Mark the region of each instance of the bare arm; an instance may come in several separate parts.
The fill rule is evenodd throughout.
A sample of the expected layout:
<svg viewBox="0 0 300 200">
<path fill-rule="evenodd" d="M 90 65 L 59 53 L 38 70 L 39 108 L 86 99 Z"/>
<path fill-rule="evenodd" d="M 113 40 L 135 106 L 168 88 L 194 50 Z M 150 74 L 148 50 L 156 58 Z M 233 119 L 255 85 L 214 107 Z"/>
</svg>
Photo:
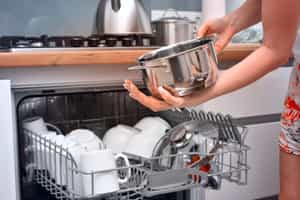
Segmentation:
<svg viewBox="0 0 300 200">
<path fill-rule="evenodd" d="M 223 72 L 220 77 L 215 86 L 197 94 L 193 97 L 189 97 L 186 101 L 188 105 L 196 105 L 218 96 L 241 88 L 257 80 L 269 72 L 277 68 L 281 64 L 285 63 L 291 54 L 291 50 L 295 40 L 299 22 L 300 1 L 296 0 L 276 0 L 275 2 L 272 0 L 262 0 L 262 18 L 264 33 L 264 41 L 262 46 L 242 61 L 231 68 Z"/>
<path fill-rule="evenodd" d="M 202 37 L 207 34 L 218 33 L 218 38 L 215 44 L 215 46 L 217 53 L 221 52 L 224 47 L 228 44 L 234 34 L 260 21 L 261 21 L 261 0 L 247 0 L 241 7 L 229 14 L 221 18 L 210 20 L 206 22 L 202 25 L 198 31 L 198 37 Z"/>
<path fill-rule="evenodd" d="M 296 37 L 299 21 L 300 0 L 261 0 L 261 15 L 264 32 L 264 40 L 262 46 L 251 54 L 245 59 L 228 70 L 223 71 L 215 85 L 210 88 L 194 93 L 193 95 L 182 98 L 173 96 L 162 88 L 159 88 L 160 93 L 164 101 L 159 100 L 145 95 L 138 90 L 131 81 L 126 81 L 124 86 L 129 90 L 131 96 L 142 104 L 156 111 L 169 109 L 173 107 L 184 107 L 197 105 L 221 95 L 228 93 L 248 85 L 257 80 L 269 72 L 277 68 L 281 64 L 285 63 L 291 54 L 291 50 Z M 247 0 L 251 2 L 256 0 Z"/>
<path fill-rule="evenodd" d="M 231 26 L 233 26 L 235 30 L 235 33 L 247 28 L 250 26 L 255 24 L 261 21 L 261 6 L 262 0 L 247 0 L 241 7 L 236 10 L 225 17 L 226 19 L 227 17 L 230 22 Z"/>
</svg>

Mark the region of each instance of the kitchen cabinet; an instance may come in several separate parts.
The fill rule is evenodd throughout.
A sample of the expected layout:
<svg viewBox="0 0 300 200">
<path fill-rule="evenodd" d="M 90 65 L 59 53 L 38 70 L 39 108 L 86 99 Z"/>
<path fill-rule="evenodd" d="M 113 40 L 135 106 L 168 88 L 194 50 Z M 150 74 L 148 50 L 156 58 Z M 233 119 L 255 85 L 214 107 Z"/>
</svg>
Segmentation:
<svg viewBox="0 0 300 200">
<path fill-rule="evenodd" d="M 0 140 L 0 164 L 1 162 L 0 169 L 0 189 L 1 199 L 14 200 L 19 199 L 18 194 L 19 194 L 18 187 L 19 182 L 18 177 L 17 150 L 17 146 L 16 141 L 14 113 L 15 113 L 12 94 L 11 90 L 10 81 L 6 80 L 0 80 L 0 114 L 0 123 L 1 127 Z"/>
<path fill-rule="evenodd" d="M 130 49 L 114 48 L 102 48 L 90 50 L 88 49 L 84 51 L 64 50 L 60 50 L 60 51 L 53 49 L 50 51 L 41 51 L 37 50 L 33 51 L 17 52 L 0 52 L 0 58 L 1 62 L 0 64 L 0 68 L 32 66 L 38 67 L 45 66 L 49 66 L 56 67 L 60 65 L 85 65 L 98 64 L 96 65 L 105 64 L 137 64 L 137 58 L 142 55 L 156 49 L 158 47 L 151 47 L 137 48 L 139 47 Z M 237 61 L 241 60 L 246 57 L 260 46 L 260 44 L 231 44 L 220 54 L 218 58 L 220 62 L 225 61 Z"/>
<path fill-rule="evenodd" d="M 152 10 L 153 9 L 157 9 L 162 10 L 170 8 L 173 8 L 179 10 L 191 11 L 195 11 L 200 12 L 201 10 L 201 4 L 202 4 L 200 0 L 190 0 L 186 1 L 178 0 L 166 0 L 160 1 L 154 0 L 148 1 L 150 0 L 144 0 L 145 4 L 145 6 L 148 6 L 150 4 Z M 148 2 L 149 2 L 151 3 L 147 3 Z"/>
</svg>

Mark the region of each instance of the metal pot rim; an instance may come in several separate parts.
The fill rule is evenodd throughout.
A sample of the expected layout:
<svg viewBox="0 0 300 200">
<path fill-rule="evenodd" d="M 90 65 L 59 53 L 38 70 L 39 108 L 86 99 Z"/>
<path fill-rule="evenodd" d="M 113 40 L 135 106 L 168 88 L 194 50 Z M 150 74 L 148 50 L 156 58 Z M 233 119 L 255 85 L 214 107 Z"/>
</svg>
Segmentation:
<svg viewBox="0 0 300 200">
<path fill-rule="evenodd" d="M 203 46 L 209 43 L 214 41 L 215 40 L 211 37 L 202 37 L 204 38 L 199 38 L 182 42 L 171 45 L 164 47 L 158 49 L 145 54 L 137 59 L 140 62 L 155 61 L 160 60 L 167 59 L 181 55 L 187 53 L 194 51 L 197 49 L 199 49 L 203 48 Z M 196 47 L 182 51 L 177 51 L 179 52 L 173 51 L 172 50 L 172 49 L 192 43 L 193 42 L 199 42 L 199 43 Z"/>
</svg>

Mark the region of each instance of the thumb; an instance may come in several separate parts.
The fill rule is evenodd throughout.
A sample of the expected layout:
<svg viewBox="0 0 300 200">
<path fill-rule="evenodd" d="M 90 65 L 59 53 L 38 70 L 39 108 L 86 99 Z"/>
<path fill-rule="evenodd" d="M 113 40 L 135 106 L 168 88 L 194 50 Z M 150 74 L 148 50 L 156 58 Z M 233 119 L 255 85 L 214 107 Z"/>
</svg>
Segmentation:
<svg viewBox="0 0 300 200">
<path fill-rule="evenodd" d="M 227 30 L 226 30 L 220 34 L 219 34 L 217 39 L 215 43 L 215 49 L 217 54 L 221 52 L 227 45 L 230 42 L 233 35 L 233 32 L 229 29 Z"/>
<path fill-rule="evenodd" d="M 197 37 L 201 38 L 202 37 L 203 37 L 208 34 L 209 34 L 209 28 L 210 30 L 209 26 L 210 27 L 209 23 L 205 22 L 207 23 L 205 23 L 198 29 L 197 33 Z"/>
</svg>

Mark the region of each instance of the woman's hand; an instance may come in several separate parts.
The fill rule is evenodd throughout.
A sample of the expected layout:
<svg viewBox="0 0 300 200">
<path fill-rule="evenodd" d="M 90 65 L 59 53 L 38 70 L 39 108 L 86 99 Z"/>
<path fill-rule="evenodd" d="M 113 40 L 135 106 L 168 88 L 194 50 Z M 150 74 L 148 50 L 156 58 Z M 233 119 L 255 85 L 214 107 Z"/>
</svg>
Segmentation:
<svg viewBox="0 0 300 200">
<path fill-rule="evenodd" d="M 152 96 L 148 96 L 141 92 L 132 81 L 126 79 L 123 86 L 128 90 L 130 97 L 131 97 L 136 100 L 143 105 L 151 109 L 152 111 L 156 112 L 170 109 L 175 108 L 179 108 L 184 107 L 187 102 L 186 103 L 186 98 L 176 97 L 170 94 L 168 91 L 161 87 L 157 88 L 157 90 L 162 99 L 158 99 L 158 98 Z"/>
<path fill-rule="evenodd" d="M 193 105 L 197 102 L 199 102 L 196 97 L 200 95 L 190 95 L 186 97 L 178 97 L 174 96 L 169 92 L 162 87 L 157 88 L 157 87 L 152 85 L 148 85 L 148 88 L 153 96 L 147 96 L 136 87 L 133 82 L 129 80 L 125 80 L 124 86 L 129 92 L 130 97 L 136 100 L 141 104 L 149 108 L 155 112 L 166 110 L 174 108 L 180 108 Z M 227 44 L 231 39 L 231 38 L 234 33 L 230 27 L 225 17 L 223 18 L 217 19 L 207 22 L 199 29 L 198 34 L 199 38 L 209 34 L 218 33 L 219 36 L 215 44 L 217 53 L 219 53 Z M 156 98 L 159 96 L 160 98 Z"/>
<path fill-rule="evenodd" d="M 206 35 L 217 34 L 217 39 L 215 43 L 215 49 L 217 53 L 220 53 L 226 46 L 228 44 L 235 33 L 234 27 L 232 26 L 231 25 L 227 16 L 224 17 L 211 20 L 210 20 L 204 23 L 198 30 L 197 35 L 198 37 L 202 37 Z"/>
</svg>

